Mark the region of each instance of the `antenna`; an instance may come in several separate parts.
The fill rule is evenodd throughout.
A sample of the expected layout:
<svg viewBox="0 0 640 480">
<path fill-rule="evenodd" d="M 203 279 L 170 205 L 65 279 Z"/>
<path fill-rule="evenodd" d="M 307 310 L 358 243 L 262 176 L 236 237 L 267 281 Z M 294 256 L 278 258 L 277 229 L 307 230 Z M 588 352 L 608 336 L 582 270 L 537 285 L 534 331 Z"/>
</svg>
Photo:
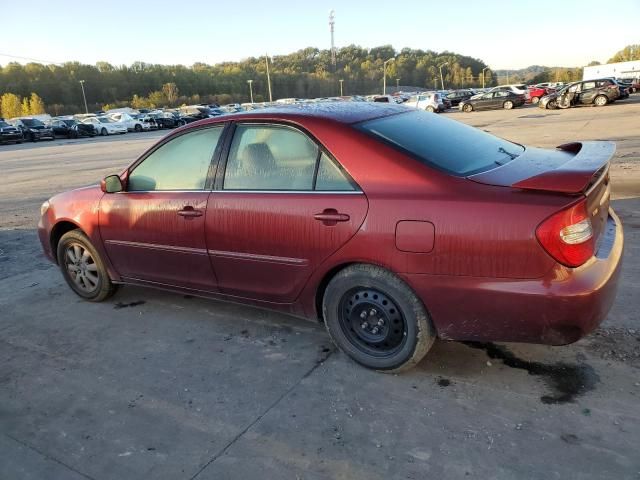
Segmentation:
<svg viewBox="0 0 640 480">
<path fill-rule="evenodd" d="M 336 54 L 334 38 L 335 13 L 336 12 L 332 9 L 329 13 L 329 21 L 331 37 L 331 61 L 334 66 L 336 65 Z"/>
</svg>

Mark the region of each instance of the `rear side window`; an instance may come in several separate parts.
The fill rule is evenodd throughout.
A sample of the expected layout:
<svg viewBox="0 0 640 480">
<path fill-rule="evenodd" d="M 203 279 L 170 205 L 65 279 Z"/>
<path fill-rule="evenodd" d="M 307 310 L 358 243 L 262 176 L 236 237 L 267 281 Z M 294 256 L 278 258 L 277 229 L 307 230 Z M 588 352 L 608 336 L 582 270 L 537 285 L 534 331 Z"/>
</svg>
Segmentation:
<svg viewBox="0 0 640 480">
<path fill-rule="evenodd" d="M 336 164 L 324 153 L 322 153 L 320 158 L 315 189 L 319 191 L 352 191 L 356 190 L 355 186 L 350 179 L 344 170 Z"/>
<path fill-rule="evenodd" d="M 152 153 L 129 173 L 127 191 L 194 190 L 204 190 L 209 167 L 215 150 L 222 132 L 222 127 L 215 127 L 198 130 L 178 136 L 160 147 Z"/>
<path fill-rule="evenodd" d="M 355 127 L 375 137 L 384 142 L 409 154 L 423 163 L 457 176 L 465 176 L 491 169 L 508 162 L 521 154 L 525 150 L 522 146 L 499 138 L 451 119 L 418 111 L 413 111 L 362 122 Z"/>
</svg>

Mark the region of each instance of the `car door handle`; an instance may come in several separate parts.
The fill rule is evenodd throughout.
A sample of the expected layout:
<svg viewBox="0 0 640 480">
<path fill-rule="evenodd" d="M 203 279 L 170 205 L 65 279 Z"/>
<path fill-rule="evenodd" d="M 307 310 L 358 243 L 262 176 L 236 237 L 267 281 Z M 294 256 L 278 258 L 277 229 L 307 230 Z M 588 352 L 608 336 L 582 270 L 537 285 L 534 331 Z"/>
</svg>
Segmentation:
<svg viewBox="0 0 640 480">
<path fill-rule="evenodd" d="M 350 220 L 350 216 L 346 214 L 340 213 L 334 209 L 326 209 L 321 213 L 315 214 L 314 217 L 316 220 L 321 221 L 326 225 L 330 226 L 334 225 L 338 222 L 345 222 Z"/>
<path fill-rule="evenodd" d="M 192 206 L 185 206 L 183 209 L 178 211 L 177 214 L 180 216 L 189 218 L 198 217 L 203 215 L 203 212 L 199 210 L 194 209 Z"/>
</svg>

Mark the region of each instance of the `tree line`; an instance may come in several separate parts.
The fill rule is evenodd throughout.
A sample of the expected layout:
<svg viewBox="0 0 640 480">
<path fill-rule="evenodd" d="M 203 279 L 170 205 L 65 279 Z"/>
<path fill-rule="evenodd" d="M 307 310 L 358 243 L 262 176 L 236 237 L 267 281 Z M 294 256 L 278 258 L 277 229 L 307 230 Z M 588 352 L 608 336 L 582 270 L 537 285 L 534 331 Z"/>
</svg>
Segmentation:
<svg viewBox="0 0 640 480">
<path fill-rule="evenodd" d="M 10 93 L 26 99 L 34 91 L 46 103 L 49 113 L 58 115 L 85 111 L 79 80 L 83 80 L 89 111 L 97 110 L 103 107 L 135 103 L 139 105 L 174 106 L 186 103 L 225 103 L 250 101 L 248 80 L 252 80 L 254 102 L 268 101 L 266 69 L 266 58 L 252 57 L 236 62 L 225 62 L 213 65 L 196 63 L 191 66 L 150 64 L 142 62 L 117 66 L 104 62 L 91 65 L 72 62 L 45 65 L 38 63 L 19 64 L 14 62 L 0 68 L 0 93 Z M 340 79 L 344 95 L 382 93 L 383 61 L 394 58 L 386 67 L 388 86 L 402 85 L 424 88 L 440 88 L 440 65 L 445 88 L 458 88 L 482 85 L 483 68 L 485 86 L 495 85 L 493 73 L 482 60 L 455 53 L 406 48 L 396 52 L 390 45 L 367 49 L 352 45 L 337 50 L 337 64 L 332 63 L 330 50 L 309 47 L 289 54 L 269 58 L 269 68 L 274 99 L 287 97 L 310 98 L 340 95 Z"/>
<path fill-rule="evenodd" d="M 35 93 L 31 93 L 31 95 L 23 98 L 12 93 L 4 93 L 0 98 L 0 117 L 9 119 L 15 117 L 45 114 L 45 105 L 42 99 Z"/>
</svg>

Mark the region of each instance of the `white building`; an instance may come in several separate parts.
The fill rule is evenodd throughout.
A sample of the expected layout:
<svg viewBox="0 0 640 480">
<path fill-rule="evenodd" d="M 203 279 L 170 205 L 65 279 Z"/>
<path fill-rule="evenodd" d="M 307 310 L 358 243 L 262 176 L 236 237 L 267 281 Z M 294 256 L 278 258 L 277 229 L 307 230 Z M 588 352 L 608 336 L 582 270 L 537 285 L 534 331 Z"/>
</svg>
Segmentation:
<svg viewBox="0 0 640 480">
<path fill-rule="evenodd" d="M 583 80 L 587 80 L 610 77 L 613 77 L 617 79 L 640 79 L 640 60 L 632 61 L 613 63 L 591 66 L 585 66 L 583 72 Z"/>
</svg>

